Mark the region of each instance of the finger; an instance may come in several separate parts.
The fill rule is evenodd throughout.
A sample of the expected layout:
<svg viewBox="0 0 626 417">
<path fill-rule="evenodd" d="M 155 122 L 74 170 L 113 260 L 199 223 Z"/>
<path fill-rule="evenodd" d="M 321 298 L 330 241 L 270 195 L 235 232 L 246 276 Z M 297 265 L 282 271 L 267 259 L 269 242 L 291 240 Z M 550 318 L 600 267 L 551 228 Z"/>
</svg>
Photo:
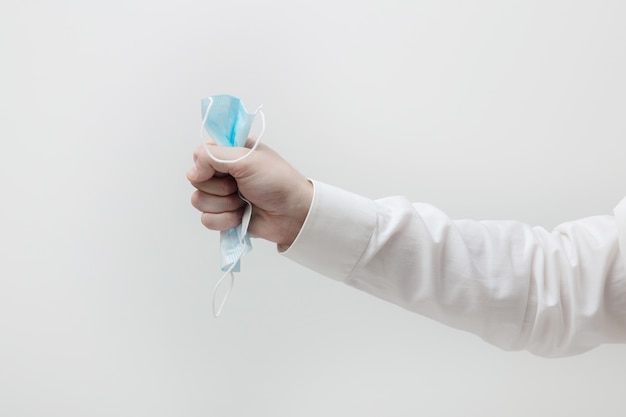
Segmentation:
<svg viewBox="0 0 626 417">
<path fill-rule="evenodd" d="M 194 151 L 193 155 L 194 165 L 187 173 L 187 177 L 190 182 L 195 183 L 203 182 L 208 180 L 216 175 L 216 171 L 214 167 L 206 161 L 205 154 L 206 156 L 206 151 L 203 145 L 199 145 Z"/>
<path fill-rule="evenodd" d="M 194 165 L 187 173 L 187 178 L 190 182 L 195 183 L 206 181 L 214 177 L 223 177 L 228 174 L 223 171 L 219 171 L 213 166 L 214 162 L 209 156 L 208 164 L 203 155 L 208 155 L 204 146 L 199 146 L 194 152 L 193 158 L 194 160 Z"/>
<path fill-rule="evenodd" d="M 201 217 L 201 221 L 203 225 L 209 229 L 219 231 L 225 231 L 237 226 L 241 223 L 243 214 L 243 208 L 233 212 L 215 213 L 202 213 Z"/>
<path fill-rule="evenodd" d="M 202 146 L 198 146 L 194 151 L 193 158 L 193 162 L 196 163 L 197 161 L 200 149 L 204 149 L 204 147 Z M 205 143 L 209 145 L 216 145 L 216 143 L 212 140 L 208 140 L 203 143 Z"/>
<path fill-rule="evenodd" d="M 195 191 L 192 195 L 191 204 L 200 211 L 208 213 L 221 213 L 235 211 L 237 210 L 246 204 L 237 194 L 232 194 L 228 196 L 216 196 L 207 194 L 201 191 Z"/>
<path fill-rule="evenodd" d="M 207 181 L 216 175 L 216 171 L 210 166 L 200 166 L 198 162 L 200 153 L 196 150 L 194 153 L 194 158 L 195 162 L 193 166 L 187 171 L 186 176 L 188 180 L 193 184 L 199 183 Z"/>
<path fill-rule="evenodd" d="M 227 175 L 225 176 L 220 176 L 219 177 L 217 173 L 216 176 L 206 181 L 202 182 L 197 182 L 191 181 L 192 185 L 199 190 L 211 195 L 220 196 L 227 196 L 236 193 L 238 189 L 236 181 L 232 177 L 225 174 L 218 174 L 221 175 Z"/>
<path fill-rule="evenodd" d="M 259 139 L 255 136 L 249 136 L 246 141 L 245 147 L 249 149 L 253 148 Z"/>
<path fill-rule="evenodd" d="M 194 155 L 197 171 L 194 177 L 196 181 L 202 181 L 211 178 L 217 172 L 225 173 L 229 174 L 236 165 L 228 161 L 233 161 L 247 154 L 250 150 L 243 147 L 228 147 L 216 146 L 208 143 L 198 147 L 195 151 Z"/>
</svg>

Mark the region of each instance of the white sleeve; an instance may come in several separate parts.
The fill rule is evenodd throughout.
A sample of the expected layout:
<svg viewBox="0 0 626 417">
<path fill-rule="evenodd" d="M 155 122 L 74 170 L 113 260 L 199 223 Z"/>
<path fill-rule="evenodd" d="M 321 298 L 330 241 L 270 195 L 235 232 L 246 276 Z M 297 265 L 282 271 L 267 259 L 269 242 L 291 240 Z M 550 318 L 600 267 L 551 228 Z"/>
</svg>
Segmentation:
<svg viewBox="0 0 626 417">
<path fill-rule="evenodd" d="M 566 356 L 584 352 L 602 343 L 626 343 L 626 272 L 619 248 L 616 220 L 613 216 L 596 216 L 562 224 L 551 232 L 515 221 L 491 221 L 453 220 L 432 205 L 418 203 L 413 204 L 399 196 L 376 201 L 315 181 L 315 190 L 312 206 L 298 237 L 284 255 L 308 268 L 450 326 L 475 333 L 488 342 L 508 350 L 525 349 L 542 356 Z M 626 207 L 623 219 L 626 228 Z"/>
<path fill-rule="evenodd" d="M 618 240 L 619 245 L 622 255 L 623 262 L 626 267 L 626 197 L 614 208 L 614 213 L 617 226 Z"/>
</svg>

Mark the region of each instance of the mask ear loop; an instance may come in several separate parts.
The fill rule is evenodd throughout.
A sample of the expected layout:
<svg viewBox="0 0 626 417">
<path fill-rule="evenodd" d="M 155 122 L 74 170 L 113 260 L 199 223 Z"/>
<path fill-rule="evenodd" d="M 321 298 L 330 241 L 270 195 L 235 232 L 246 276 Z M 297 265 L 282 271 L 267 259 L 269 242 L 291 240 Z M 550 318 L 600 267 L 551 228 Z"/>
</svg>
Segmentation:
<svg viewBox="0 0 626 417">
<path fill-rule="evenodd" d="M 212 300 L 214 317 L 217 318 L 221 315 L 222 310 L 231 292 L 234 285 L 235 278 L 233 270 L 236 265 L 240 260 L 245 252 L 245 247 L 243 247 L 240 253 L 228 269 L 217 282 L 214 286 Z M 230 284 L 219 306 L 216 311 L 216 301 L 217 291 L 227 276 L 230 276 Z M 242 232 L 246 231 L 249 225 L 251 216 L 251 209 L 244 214 L 244 218 L 242 220 Z M 251 203 L 240 195 L 241 198 L 251 207 Z M 240 243 L 244 243 L 245 236 L 245 232 L 244 232 L 241 239 Z"/>
<path fill-rule="evenodd" d="M 244 254 L 245 246 L 241 251 L 237 258 L 217 282 L 214 287 L 212 296 L 213 312 L 214 317 L 217 318 L 221 315 L 222 310 L 233 288 L 235 279 L 233 271 L 232 271 Z M 219 163 L 234 163 L 242 160 L 250 155 L 257 147 L 265 130 L 265 118 L 260 106 L 256 109 L 255 114 L 260 114 L 262 122 L 261 131 L 254 144 L 246 154 L 233 160 L 225 160 L 215 157 L 210 151 L 204 139 L 205 124 L 214 101 L 212 97 L 208 97 L 209 104 L 203 118 L 202 122 L 200 135 L 202 144 L 209 157 L 213 160 Z M 248 208 L 244 211 L 244 216 L 242 220 L 242 239 L 240 243 L 244 243 L 244 237 L 249 225 L 251 214 L 252 204 L 239 193 L 239 197 L 248 204 Z M 230 276 L 230 284 L 218 308 L 216 310 L 216 301 L 217 291 L 227 276 Z"/>
<path fill-rule="evenodd" d="M 217 282 L 214 287 L 213 291 L 212 300 L 212 304 L 213 314 L 215 318 L 218 318 L 221 314 L 223 308 L 231 292 L 234 285 L 234 274 L 232 270 L 242 255 L 239 255 L 238 260 L 231 265 L 227 271 Z M 225 294 L 219 306 L 216 311 L 216 301 L 217 291 L 220 286 L 224 280 L 228 276 L 230 276 L 230 285 Z"/>
</svg>

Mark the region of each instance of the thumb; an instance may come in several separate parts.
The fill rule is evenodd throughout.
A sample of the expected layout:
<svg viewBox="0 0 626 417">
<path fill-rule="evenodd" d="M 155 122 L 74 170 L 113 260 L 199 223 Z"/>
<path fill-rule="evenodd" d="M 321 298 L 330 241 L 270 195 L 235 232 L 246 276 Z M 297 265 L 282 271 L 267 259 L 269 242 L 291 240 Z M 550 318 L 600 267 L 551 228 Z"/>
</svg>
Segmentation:
<svg viewBox="0 0 626 417">
<path fill-rule="evenodd" d="M 227 174 L 231 174 L 236 162 L 241 160 L 248 155 L 251 150 L 243 147 L 230 147 L 218 146 L 211 143 L 203 143 L 196 151 L 194 160 L 195 159 L 198 170 L 202 170 L 203 168 Z"/>
</svg>

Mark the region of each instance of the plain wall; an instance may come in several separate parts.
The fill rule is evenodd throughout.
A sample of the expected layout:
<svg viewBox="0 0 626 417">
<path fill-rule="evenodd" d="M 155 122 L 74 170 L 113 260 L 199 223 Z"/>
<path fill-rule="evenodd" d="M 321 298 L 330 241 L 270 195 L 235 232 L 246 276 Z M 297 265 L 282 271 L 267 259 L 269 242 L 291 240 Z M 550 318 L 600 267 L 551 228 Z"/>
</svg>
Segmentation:
<svg viewBox="0 0 626 417">
<path fill-rule="evenodd" d="M 302 268 L 277 254 L 273 245 L 256 239 L 220 320 L 211 315 L 211 289 L 219 277 L 218 234 L 204 229 L 189 202 L 192 189 L 184 177 L 199 139 L 201 97 L 224 93 L 239 95 L 250 109 L 263 104 L 267 119 L 265 141 L 306 175 L 374 198 L 398 194 L 434 204 L 455 218 L 514 219 L 549 228 L 568 220 L 610 212 L 626 193 L 625 135 L 626 93 L 626 3 L 619 1 L 344 1 L 228 0 L 220 1 L 4 1 L 0 7 L 0 350 L 0 416 L 534 416 L 623 416 L 625 411 L 626 361 L 624 346 L 605 346 L 569 359 L 542 359 L 523 352 L 504 352 L 469 334 L 448 328 Z"/>
</svg>

